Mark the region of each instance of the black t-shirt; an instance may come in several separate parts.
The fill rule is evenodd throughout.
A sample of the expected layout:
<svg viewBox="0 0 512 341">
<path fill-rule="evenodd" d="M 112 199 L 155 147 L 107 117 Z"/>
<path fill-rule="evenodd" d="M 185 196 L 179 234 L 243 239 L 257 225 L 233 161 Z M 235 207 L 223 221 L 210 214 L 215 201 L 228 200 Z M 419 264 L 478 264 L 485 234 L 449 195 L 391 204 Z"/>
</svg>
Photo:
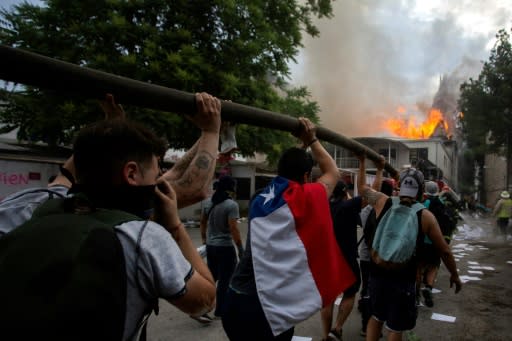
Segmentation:
<svg viewBox="0 0 512 341">
<path fill-rule="evenodd" d="M 331 215 L 333 220 L 333 226 L 337 242 L 346 260 L 351 264 L 357 263 L 357 257 L 358 253 L 357 246 L 357 227 L 360 222 L 360 218 L 359 214 L 361 210 L 362 202 L 362 197 L 358 196 L 351 199 L 345 200 L 339 200 L 331 201 L 330 204 Z"/>
</svg>

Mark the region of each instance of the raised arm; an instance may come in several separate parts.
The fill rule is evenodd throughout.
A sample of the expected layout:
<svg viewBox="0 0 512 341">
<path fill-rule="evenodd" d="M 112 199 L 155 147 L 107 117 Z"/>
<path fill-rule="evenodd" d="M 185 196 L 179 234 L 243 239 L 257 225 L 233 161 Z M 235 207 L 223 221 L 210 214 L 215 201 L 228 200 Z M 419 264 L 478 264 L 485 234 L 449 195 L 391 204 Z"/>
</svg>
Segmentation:
<svg viewBox="0 0 512 341">
<path fill-rule="evenodd" d="M 316 127 L 309 119 L 301 117 L 299 121 L 301 125 L 300 130 L 297 136 L 302 141 L 304 146 L 311 148 L 312 155 L 318 164 L 322 174 L 316 181 L 325 185 L 328 197 L 330 197 L 335 186 L 340 177 L 338 169 L 333 159 L 316 137 Z"/>
<path fill-rule="evenodd" d="M 384 170 L 386 160 L 385 160 L 384 156 L 380 155 L 379 160 L 378 162 L 374 162 L 377 170 L 376 171 L 376 176 L 374 181 L 372 185 L 372 189 L 376 191 L 380 191 L 382 184 L 383 172 L 383 168 Z"/>
<path fill-rule="evenodd" d="M 375 209 L 378 216 L 384 206 L 388 196 L 380 192 L 380 188 L 382 183 L 382 174 L 384 167 L 385 163 L 385 159 L 381 156 L 378 162 L 375 163 L 377 169 L 375 181 L 371 187 L 366 184 L 366 168 L 365 166 L 366 158 L 364 154 L 357 155 L 360 163 L 358 178 L 358 187 L 359 195 L 363 196 L 366 200 L 368 204 L 372 205 Z"/>
<path fill-rule="evenodd" d="M 362 196 L 366 195 L 366 192 L 371 188 L 367 185 L 366 180 L 366 155 L 364 154 L 358 154 L 357 156 L 359 160 L 359 168 L 358 173 L 357 188 L 360 196 Z"/>
<path fill-rule="evenodd" d="M 218 151 L 219 135 L 221 120 L 220 114 L 221 110 L 220 100 L 206 93 L 196 93 L 196 100 L 198 112 L 194 116 L 189 118 L 197 127 L 201 129 L 201 135 L 197 142 L 189 150 L 170 170 L 163 174 L 163 178 L 170 182 L 176 192 L 178 200 L 178 207 L 181 208 L 188 206 L 206 198 L 208 194 L 208 187 L 213 175 Z"/>
</svg>

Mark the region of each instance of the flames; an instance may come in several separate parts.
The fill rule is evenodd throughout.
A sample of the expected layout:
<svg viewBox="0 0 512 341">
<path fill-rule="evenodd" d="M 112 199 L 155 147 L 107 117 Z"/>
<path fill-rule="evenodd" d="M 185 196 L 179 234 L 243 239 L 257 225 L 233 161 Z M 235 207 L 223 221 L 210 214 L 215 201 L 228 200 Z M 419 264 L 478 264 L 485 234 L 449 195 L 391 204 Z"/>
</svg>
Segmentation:
<svg viewBox="0 0 512 341">
<path fill-rule="evenodd" d="M 417 121 L 415 116 L 402 117 L 389 119 L 384 123 L 384 127 L 396 135 L 402 137 L 415 139 L 430 138 L 440 123 L 443 127 L 448 135 L 449 127 L 445 120 L 441 111 L 437 109 L 431 109 L 428 113 L 426 119 L 421 123 Z M 404 116 L 407 111 L 405 107 L 400 106 L 396 109 L 399 116 Z"/>
</svg>

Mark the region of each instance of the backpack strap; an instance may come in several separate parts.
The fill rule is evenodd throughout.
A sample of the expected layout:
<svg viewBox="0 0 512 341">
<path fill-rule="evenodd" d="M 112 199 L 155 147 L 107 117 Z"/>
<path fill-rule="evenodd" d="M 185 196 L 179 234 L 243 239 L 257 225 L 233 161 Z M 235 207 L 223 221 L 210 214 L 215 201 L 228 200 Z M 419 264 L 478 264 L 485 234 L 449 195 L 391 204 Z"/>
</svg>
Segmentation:
<svg viewBox="0 0 512 341">
<path fill-rule="evenodd" d="M 53 199 L 56 197 L 62 198 L 66 197 L 62 194 L 56 191 L 54 191 L 49 188 L 41 188 L 39 189 L 34 189 L 32 190 L 19 192 L 18 194 L 6 200 L 2 201 L 2 204 L 8 202 L 18 199 L 28 194 L 41 193 L 45 192 L 49 194 L 49 199 Z"/>
</svg>

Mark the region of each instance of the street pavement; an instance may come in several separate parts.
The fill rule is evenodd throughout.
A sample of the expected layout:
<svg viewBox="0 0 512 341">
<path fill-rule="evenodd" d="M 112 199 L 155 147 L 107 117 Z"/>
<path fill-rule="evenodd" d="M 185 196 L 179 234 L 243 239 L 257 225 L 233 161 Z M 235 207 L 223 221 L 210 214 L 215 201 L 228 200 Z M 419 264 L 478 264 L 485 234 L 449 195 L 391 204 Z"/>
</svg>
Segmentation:
<svg viewBox="0 0 512 341">
<path fill-rule="evenodd" d="M 462 292 L 455 295 L 454 290 L 449 288 L 449 274 L 442 264 L 435 286 L 434 308 L 420 306 L 416 329 L 404 334 L 404 340 L 414 341 L 425 340 L 512 340 L 512 282 L 512 242 L 504 237 L 496 237 L 494 224 L 492 219 L 469 214 L 463 214 L 464 220 L 458 226 L 458 231 L 452 244 L 452 251 L 456 257 L 459 273 L 464 282 Z M 149 321 L 148 340 L 204 340 L 221 341 L 228 340 L 223 331 L 220 320 L 214 320 L 211 324 L 203 325 L 179 311 L 167 302 L 160 300 L 160 315 L 151 317 Z M 321 340 L 320 314 L 318 313 L 296 326 L 294 335 L 309 338 L 314 341 Z M 360 315 L 356 306 L 343 327 L 343 340 L 365 340 L 360 336 L 361 324 Z M 199 227 L 188 227 L 188 231 L 194 243 L 199 247 L 200 243 Z M 243 218 L 239 224 L 244 241 L 247 231 L 247 221 Z"/>
</svg>

